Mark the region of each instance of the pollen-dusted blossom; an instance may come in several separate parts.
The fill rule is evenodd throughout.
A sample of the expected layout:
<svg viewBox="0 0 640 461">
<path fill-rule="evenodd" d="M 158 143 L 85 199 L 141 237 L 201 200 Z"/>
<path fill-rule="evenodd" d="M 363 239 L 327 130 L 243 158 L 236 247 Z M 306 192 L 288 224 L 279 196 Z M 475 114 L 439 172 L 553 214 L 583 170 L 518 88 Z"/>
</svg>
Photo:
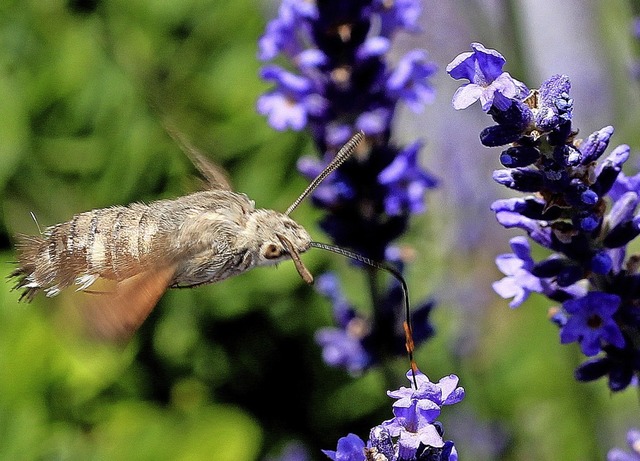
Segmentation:
<svg viewBox="0 0 640 461">
<path fill-rule="evenodd" d="M 398 400 L 393 405 L 394 418 L 382 424 L 389 432 L 392 437 L 399 437 L 398 445 L 400 459 L 414 459 L 422 447 L 444 448 L 445 442 L 442 438 L 442 429 L 435 423 L 442 406 L 458 403 L 464 398 L 464 389 L 457 386 L 458 382 L 457 376 L 453 375 L 443 378 L 437 383 L 432 383 L 423 373 L 416 373 L 417 389 L 402 387 L 395 391 L 389 391 L 387 395 Z M 413 378 L 410 370 L 406 376 L 411 382 Z"/>
<path fill-rule="evenodd" d="M 466 78 L 471 82 L 459 89 L 454 98 L 454 107 L 466 107 L 478 99 L 496 124 L 481 131 L 480 140 L 486 146 L 506 146 L 499 159 L 506 168 L 494 171 L 493 179 L 506 187 L 530 195 L 496 201 L 491 206 L 499 223 L 506 227 L 524 230 L 532 240 L 551 251 L 551 255 L 539 261 L 531 259 L 529 245 L 520 236 L 512 240 L 513 254 L 498 256 L 497 264 L 506 277 L 494 284 L 494 289 L 504 298 L 512 298 L 511 307 L 518 306 L 532 292 L 538 292 L 562 304 L 550 317 L 560 328 L 561 343 L 578 342 L 585 356 L 594 357 L 575 370 L 576 379 L 587 381 L 608 375 L 610 388 L 615 391 L 623 389 L 640 373 L 640 315 L 636 312 L 640 301 L 640 271 L 639 257 L 628 252 L 627 246 L 640 232 L 640 217 L 638 213 L 640 176 L 627 176 L 621 173 L 622 167 L 629 157 L 630 147 L 622 144 L 605 154 L 614 131 L 609 125 L 581 140 L 572 125 L 574 103 L 570 95 L 571 83 L 566 75 L 555 75 L 543 82 L 539 89 L 523 92 L 525 87 L 515 80 L 505 85 L 511 77 L 503 71 L 504 59 L 499 53 L 474 43 L 473 52 L 460 54 L 447 68 L 453 78 Z"/>
</svg>

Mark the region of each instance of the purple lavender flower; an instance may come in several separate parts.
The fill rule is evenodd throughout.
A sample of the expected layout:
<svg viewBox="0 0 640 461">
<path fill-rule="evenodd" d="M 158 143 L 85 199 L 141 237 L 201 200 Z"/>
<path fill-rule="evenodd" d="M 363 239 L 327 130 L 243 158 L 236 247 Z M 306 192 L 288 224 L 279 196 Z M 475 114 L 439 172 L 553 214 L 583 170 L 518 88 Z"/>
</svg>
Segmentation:
<svg viewBox="0 0 640 461">
<path fill-rule="evenodd" d="M 435 187 L 437 183 L 436 179 L 419 168 L 417 155 L 423 143 L 418 141 L 405 148 L 378 176 L 378 182 L 389 189 L 384 202 L 385 210 L 388 215 L 400 215 L 407 209 L 414 213 L 424 212 L 425 207 L 423 199 L 424 193 L 427 189 Z"/>
<path fill-rule="evenodd" d="M 436 66 L 432 63 L 428 61 L 426 52 L 423 50 L 413 50 L 408 53 L 401 59 L 396 68 L 389 76 L 386 83 L 386 87 L 389 95 L 394 98 L 402 100 L 415 112 L 421 112 L 426 104 L 433 102 L 435 94 L 431 86 L 427 84 L 427 78 L 434 74 L 436 70 Z"/>
<path fill-rule="evenodd" d="M 274 81 L 277 85 L 276 89 L 261 96 L 258 101 L 257 106 L 258 112 L 268 116 L 270 124 L 277 130 L 283 130 L 289 127 L 295 130 L 300 130 L 305 127 L 309 116 L 320 116 L 326 109 L 326 103 L 321 96 L 313 91 L 313 81 L 288 72 L 277 66 L 266 66 L 261 73 L 262 79 Z"/>
<path fill-rule="evenodd" d="M 522 83 L 512 78 L 507 72 L 503 72 L 502 69 L 507 60 L 497 51 L 485 48 L 482 44 L 472 42 L 471 47 L 473 51 L 460 54 L 447 66 L 446 70 L 453 79 L 466 79 L 471 82 L 459 88 L 454 95 L 452 102 L 455 109 L 465 109 L 478 100 L 480 100 L 483 111 L 487 112 L 494 105 L 501 110 L 506 110 L 511 104 L 511 100 L 527 95 L 528 91 Z"/>
<path fill-rule="evenodd" d="M 384 37 L 390 37 L 398 30 L 403 30 L 417 32 L 420 30 L 418 20 L 421 13 L 421 5 L 419 0 L 398 0 L 391 2 L 383 0 L 375 0 L 372 4 L 373 9 L 380 15 L 381 21 L 381 28 L 380 35 Z"/>
<path fill-rule="evenodd" d="M 364 345 L 366 339 L 370 333 L 368 321 L 357 314 L 354 308 L 347 302 L 342 293 L 338 279 L 333 273 L 327 273 L 318 277 L 316 287 L 319 292 L 330 299 L 333 305 L 333 313 L 338 327 L 326 327 L 316 331 L 316 342 L 323 348 L 323 358 L 326 363 L 332 366 L 344 367 L 352 374 L 360 373 L 372 363 L 373 359 L 371 355 Z"/>
<path fill-rule="evenodd" d="M 604 356 L 588 361 L 576 370 L 576 378 L 585 382 L 608 374 L 610 388 L 617 391 L 626 387 L 640 370 L 636 338 L 640 338 L 640 317 L 636 307 L 640 301 L 640 277 L 637 256 L 627 257 L 626 247 L 640 232 L 640 217 L 635 214 L 639 203 L 638 178 L 621 175 L 622 166 L 629 157 L 629 146 L 618 146 L 602 159 L 614 131 L 610 125 L 595 132 L 583 141 L 576 138 L 577 131 L 572 127 L 573 101 L 569 94 L 571 86 L 568 76 L 554 74 L 528 95 L 509 93 L 511 104 L 492 104 L 488 111 L 496 124 L 481 132 L 481 142 L 487 146 L 508 145 L 499 158 L 506 168 L 493 172 L 494 181 L 514 190 L 535 195 L 496 201 L 491 206 L 499 223 L 505 227 L 522 229 L 537 243 L 554 253 L 537 263 L 531 258 L 528 244 L 521 237 L 511 240 L 514 254 L 500 256 L 496 262 L 506 277 L 494 284 L 495 290 L 505 298 L 514 297 L 509 306 L 518 306 L 534 291 L 564 304 L 551 318 L 560 328 L 561 343 L 578 341 L 584 354 L 589 357 L 604 351 Z M 454 78 L 466 78 L 484 88 L 501 76 L 505 60 L 497 53 L 474 45 L 474 52 L 460 55 L 448 66 Z M 460 91 L 480 94 L 478 87 Z"/>
<path fill-rule="evenodd" d="M 609 192 L 609 195 L 613 201 L 617 201 L 622 195 L 628 192 L 635 192 L 636 194 L 640 194 L 640 173 L 632 176 L 626 176 L 624 172 L 621 171 L 618 175 L 614 183 Z"/>
<path fill-rule="evenodd" d="M 617 448 L 610 450 L 607 455 L 607 461 L 640 461 L 640 430 L 631 427 L 627 434 L 627 442 L 632 451 L 630 453 Z"/>
<path fill-rule="evenodd" d="M 454 374 L 443 378 L 437 384 L 430 382 L 426 375 L 419 372 L 415 376 L 418 384 L 417 389 L 402 387 L 395 391 L 389 391 L 388 395 L 393 398 L 398 399 L 393 405 L 394 418 L 381 424 L 388 432 L 391 437 L 398 437 L 398 459 L 408 459 L 421 458 L 426 448 L 441 449 L 445 448 L 445 442 L 442 438 L 442 429 L 436 422 L 442 406 L 458 403 L 464 398 L 464 388 L 457 387 L 458 379 Z M 413 377 L 410 370 L 406 376 L 412 383 Z"/>
<path fill-rule="evenodd" d="M 565 344 L 570 342 L 579 341 L 584 355 L 591 356 L 598 354 L 601 350 L 603 341 L 621 349 L 625 345 L 625 341 L 619 328 L 612 317 L 618 309 L 621 301 L 618 296 L 599 292 L 590 292 L 584 297 L 567 301 L 563 305 L 564 310 L 571 315 L 560 331 L 561 343 Z"/>
<path fill-rule="evenodd" d="M 401 388 L 395 391 L 387 391 L 390 397 L 397 399 L 393 406 L 393 418 L 372 429 L 367 444 L 352 433 L 338 441 L 338 451 L 324 451 L 332 460 L 352 460 L 379 459 L 375 456 L 383 456 L 389 461 L 414 460 L 429 461 L 457 461 L 457 453 L 452 441 L 443 441 L 443 427 L 436 419 L 440 414 L 442 406 L 458 403 L 464 398 L 464 389 L 458 386 L 458 379 L 454 374 L 443 378 L 437 383 L 432 383 L 425 375 L 418 371 L 416 375 L 417 388 Z M 411 370 L 406 374 L 409 381 L 414 383 Z"/>
<path fill-rule="evenodd" d="M 318 330 L 315 335 L 316 341 L 323 349 L 322 356 L 325 363 L 331 366 L 344 368 L 353 375 L 358 374 L 370 366 L 372 362 L 372 358 L 362 344 L 366 332 L 352 331 L 356 328 L 345 329 L 332 327 L 326 327 Z M 358 323 L 364 324 L 364 320 Z"/>
<path fill-rule="evenodd" d="M 517 307 L 528 298 L 531 292 L 542 292 L 543 288 L 541 279 L 533 275 L 531 271 L 534 265 L 534 262 L 530 255 L 530 247 L 528 241 L 523 237 L 514 237 L 509 241 L 514 254 L 504 254 L 497 257 L 496 262 L 497 266 L 507 277 L 493 283 L 493 287 L 497 294 L 505 298 L 513 298 L 509 305 L 511 307 Z"/>
<path fill-rule="evenodd" d="M 318 10 L 315 3 L 311 2 L 295 0 L 283 0 L 279 8 L 278 17 L 268 23 L 265 34 L 259 39 L 259 58 L 263 61 L 267 61 L 276 57 L 279 53 L 283 53 L 293 59 L 305 49 L 304 40 L 305 36 L 311 33 L 309 21 L 317 18 L 318 14 Z"/>
<path fill-rule="evenodd" d="M 530 254 L 530 245 L 525 237 L 519 236 L 511 239 L 510 244 L 514 253 L 499 255 L 496 259 L 497 267 L 507 276 L 499 281 L 493 283 L 493 287 L 497 294 L 504 298 L 513 298 L 509 305 L 513 308 L 517 307 L 528 298 L 532 292 L 541 293 L 554 300 L 560 301 L 571 298 L 584 296 L 587 292 L 582 285 L 576 284 L 566 287 L 559 287 L 556 281 L 534 275 L 535 263 Z"/>
</svg>

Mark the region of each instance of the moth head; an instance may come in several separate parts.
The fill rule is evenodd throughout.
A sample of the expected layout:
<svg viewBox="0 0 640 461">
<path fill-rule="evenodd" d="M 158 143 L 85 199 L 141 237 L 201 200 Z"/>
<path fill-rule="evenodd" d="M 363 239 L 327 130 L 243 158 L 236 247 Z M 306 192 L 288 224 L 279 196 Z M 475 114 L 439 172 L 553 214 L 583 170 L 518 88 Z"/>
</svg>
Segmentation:
<svg viewBox="0 0 640 461">
<path fill-rule="evenodd" d="M 288 259 L 292 259 L 300 275 L 307 283 L 311 283 L 313 279 L 311 275 L 300 260 L 300 254 L 306 252 L 310 246 L 311 238 L 304 228 L 286 215 L 272 210 L 256 210 L 250 217 L 247 226 L 248 233 L 255 244 L 254 248 L 256 265 L 268 265 L 277 263 Z"/>
</svg>

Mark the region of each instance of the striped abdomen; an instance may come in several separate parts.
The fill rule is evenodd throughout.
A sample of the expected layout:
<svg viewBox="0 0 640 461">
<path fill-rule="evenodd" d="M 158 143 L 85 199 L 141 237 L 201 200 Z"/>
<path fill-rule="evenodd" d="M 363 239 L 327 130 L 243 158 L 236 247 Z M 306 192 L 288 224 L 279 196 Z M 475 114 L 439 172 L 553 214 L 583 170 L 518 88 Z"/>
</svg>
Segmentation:
<svg viewBox="0 0 640 461">
<path fill-rule="evenodd" d="M 21 277 L 15 288 L 25 288 L 21 297 L 30 300 L 40 289 L 44 290 L 47 296 L 55 296 L 62 289 L 75 283 L 79 289 L 85 289 L 99 277 L 120 281 L 130 277 L 143 270 L 141 266 L 148 263 L 152 242 L 158 231 L 158 219 L 151 216 L 149 205 L 132 204 L 126 207 L 120 206 L 94 210 L 76 215 L 70 221 L 46 228 L 42 236 L 22 236 L 18 245 L 19 253 L 19 268 L 11 275 Z"/>
</svg>

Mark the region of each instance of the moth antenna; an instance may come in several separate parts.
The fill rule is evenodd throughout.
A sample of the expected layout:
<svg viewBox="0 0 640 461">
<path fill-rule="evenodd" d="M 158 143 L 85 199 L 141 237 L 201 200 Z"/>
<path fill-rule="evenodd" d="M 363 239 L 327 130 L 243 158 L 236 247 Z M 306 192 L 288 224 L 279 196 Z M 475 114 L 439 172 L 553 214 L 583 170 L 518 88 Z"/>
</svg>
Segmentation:
<svg viewBox="0 0 640 461">
<path fill-rule="evenodd" d="M 288 215 L 310 194 L 315 190 L 324 179 L 346 161 L 353 153 L 358 145 L 364 138 L 364 132 L 361 131 L 357 133 L 341 148 L 333 159 L 316 178 L 312 181 L 302 193 L 289 207 L 284 214 Z"/>
<path fill-rule="evenodd" d="M 30 210 L 30 214 L 33 220 L 37 227 L 38 231 L 40 235 L 43 235 L 43 233 L 39 224 L 37 218 L 32 210 L 31 212 Z"/>
<path fill-rule="evenodd" d="M 414 358 L 414 345 L 411 321 L 410 312 L 410 307 L 407 284 L 401 273 L 394 267 L 386 263 L 373 260 L 367 257 L 341 247 L 336 246 L 320 242 L 315 242 L 311 241 L 309 246 L 332 252 L 366 264 L 374 268 L 384 270 L 391 274 L 401 285 L 404 299 L 405 313 L 405 320 L 403 323 L 403 328 L 405 333 L 406 349 L 409 357 L 413 383 L 416 389 L 418 388 L 416 373 L 418 368 Z"/>
</svg>

